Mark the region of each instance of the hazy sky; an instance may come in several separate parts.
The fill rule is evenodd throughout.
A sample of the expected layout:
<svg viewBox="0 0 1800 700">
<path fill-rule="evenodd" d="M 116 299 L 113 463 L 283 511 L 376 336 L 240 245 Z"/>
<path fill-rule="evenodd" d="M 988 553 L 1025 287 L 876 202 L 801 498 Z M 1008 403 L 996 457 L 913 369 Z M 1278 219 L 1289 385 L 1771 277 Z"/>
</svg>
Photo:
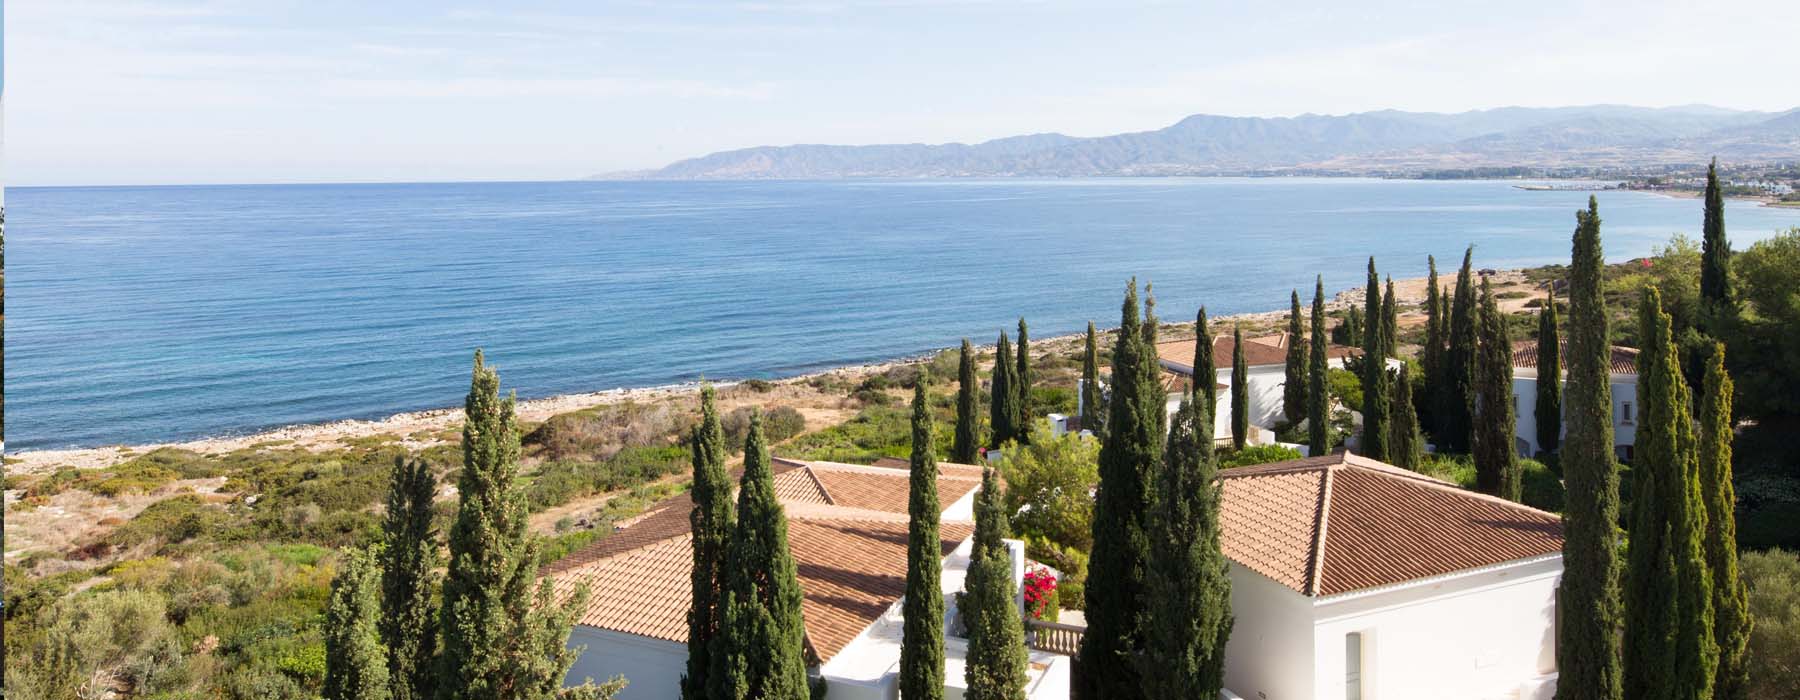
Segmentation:
<svg viewBox="0 0 1800 700">
<path fill-rule="evenodd" d="M 1719 3 L 1551 1 L 1284 3 L 887 0 L 554 2 L 526 0 L 488 3 L 308 0 L 8 0 L 5 4 L 5 178 L 11 185 L 574 178 L 605 171 L 651 167 L 717 150 L 765 144 L 976 141 L 1039 130 L 1091 135 L 1160 128 L 1192 113 L 1273 116 L 1382 109 L 1453 111 L 1509 105 L 1548 106 L 1609 102 L 1654 106 L 1697 103 L 1770 111 L 1800 107 L 1800 53 L 1794 50 L 1800 3 L 1784 0 Z"/>
</svg>

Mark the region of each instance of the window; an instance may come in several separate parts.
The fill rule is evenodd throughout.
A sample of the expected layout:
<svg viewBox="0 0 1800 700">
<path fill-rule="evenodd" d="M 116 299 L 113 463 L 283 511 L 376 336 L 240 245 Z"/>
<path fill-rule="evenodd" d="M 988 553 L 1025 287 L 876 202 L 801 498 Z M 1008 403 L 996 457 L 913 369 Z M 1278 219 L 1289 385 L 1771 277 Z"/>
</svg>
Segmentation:
<svg viewBox="0 0 1800 700">
<path fill-rule="evenodd" d="M 1362 665 L 1363 647 L 1362 636 L 1360 632 L 1351 632 L 1346 635 L 1345 668 L 1345 700 L 1362 700 L 1363 695 L 1362 672 Z"/>
<path fill-rule="evenodd" d="M 1629 425 L 1633 423 L 1633 407 L 1631 401 L 1623 401 L 1621 404 L 1621 424 L 1625 425 Z"/>
</svg>

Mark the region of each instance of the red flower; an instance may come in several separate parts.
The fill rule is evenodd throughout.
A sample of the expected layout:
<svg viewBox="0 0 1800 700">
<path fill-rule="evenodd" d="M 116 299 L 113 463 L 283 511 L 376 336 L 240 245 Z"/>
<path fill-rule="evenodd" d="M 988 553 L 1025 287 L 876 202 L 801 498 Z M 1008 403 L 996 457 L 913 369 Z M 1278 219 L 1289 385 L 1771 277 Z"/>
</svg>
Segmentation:
<svg viewBox="0 0 1800 700">
<path fill-rule="evenodd" d="M 1027 571 L 1024 576 L 1023 590 L 1027 614 L 1033 619 L 1042 619 L 1049 612 L 1048 607 L 1052 602 L 1057 585 L 1057 581 L 1054 575 L 1044 567 L 1034 566 Z"/>
</svg>

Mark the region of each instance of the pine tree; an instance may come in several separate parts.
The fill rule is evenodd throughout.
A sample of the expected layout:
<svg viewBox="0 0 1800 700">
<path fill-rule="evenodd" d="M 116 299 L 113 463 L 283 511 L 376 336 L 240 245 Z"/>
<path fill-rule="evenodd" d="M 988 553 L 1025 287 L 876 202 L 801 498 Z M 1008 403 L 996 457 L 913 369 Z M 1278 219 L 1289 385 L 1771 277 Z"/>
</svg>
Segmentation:
<svg viewBox="0 0 1800 700">
<path fill-rule="evenodd" d="M 1535 433 L 1540 449 L 1545 453 L 1554 453 L 1559 447 L 1562 424 L 1562 375 L 1561 348 L 1557 330 L 1558 324 L 1554 293 L 1553 291 L 1540 315 L 1536 350 L 1538 380 L 1536 384 L 1535 409 Z"/>
<path fill-rule="evenodd" d="M 1018 322 L 1017 358 L 1014 367 L 1013 390 L 1016 395 L 1015 409 L 1017 413 L 1013 423 L 1016 440 L 1022 444 L 1029 444 L 1031 429 L 1036 420 L 1031 394 L 1033 383 L 1029 352 L 1029 339 L 1026 321 L 1021 317 Z"/>
<path fill-rule="evenodd" d="M 1230 417 L 1233 449 L 1242 450 L 1247 444 L 1249 428 L 1248 413 L 1248 372 L 1242 337 L 1241 327 L 1233 326 L 1233 355 L 1231 395 L 1231 413 Z"/>
<path fill-rule="evenodd" d="M 1511 348 L 1507 318 L 1498 308 L 1488 278 L 1483 278 L 1479 311 L 1480 341 L 1475 365 L 1476 391 L 1473 407 L 1473 449 L 1478 491 L 1516 501 L 1520 499 L 1521 473 L 1514 446 L 1516 418 L 1511 390 L 1512 367 Z"/>
<path fill-rule="evenodd" d="M 1205 307 L 1201 306 L 1196 317 L 1195 341 L 1196 345 L 1191 381 L 1192 395 L 1200 397 L 1199 401 L 1207 405 L 1209 414 L 1217 408 L 1217 388 L 1213 338 Z"/>
<path fill-rule="evenodd" d="M 1565 572 L 1561 580 L 1560 603 L 1562 618 L 1557 649 L 1559 700 L 1620 700 L 1622 677 L 1619 636 L 1621 608 L 1616 526 L 1619 515 L 1619 485 L 1614 459 L 1608 318 L 1604 295 L 1604 260 L 1596 202 L 1590 197 L 1589 209 L 1577 212 L 1577 226 L 1573 235 L 1569 285 L 1568 366 L 1566 429 L 1559 460 L 1565 480 L 1564 545 Z"/>
<path fill-rule="evenodd" d="M 1306 417 L 1308 408 L 1306 378 L 1308 362 L 1308 344 L 1304 341 L 1305 331 L 1300 301 L 1296 290 L 1291 290 L 1291 305 L 1288 326 L 1288 345 L 1285 360 L 1283 394 L 1283 415 L 1289 425 L 1297 425 Z"/>
<path fill-rule="evenodd" d="M 1748 609 L 1747 590 L 1738 573 L 1735 515 L 1736 502 L 1732 479 L 1732 410 L 1733 382 L 1724 369 L 1724 347 L 1716 344 L 1707 360 L 1701 407 L 1697 455 L 1706 514 L 1705 546 L 1707 567 L 1711 574 L 1714 615 L 1714 636 L 1719 655 L 1713 696 L 1717 700 L 1743 700 L 1748 697 L 1747 644 L 1752 625 Z"/>
<path fill-rule="evenodd" d="M 1391 400 L 1387 384 L 1386 351 L 1387 343 L 1383 336 L 1384 321 L 1380 283 L 1372 255 L 1368 263 L 1368 275 L 1365 291 L 1364 313 L 1366 325 L 1362 341 L 1363 427 L 1359 447 L 1364 456 L 1378 460 L 1387 460 L 1386 438 L 1390 429 L 1386 410 Z"/>
<path fill-rule="evenodd" d="M 1723 199 L 1717 175 L 1717 162 L 1716 157 L 1709 166 L 1704 201 L 1702 256 L 1700 275 L 1700 294 L 1705 318 L 1708 314 L 1727 313 L 1732 307 L 1734 295 L 1729 268 L 1731 251 L 1725 228 Z"/>
<path fill-rule="evenodd" d="M 1391 431 L 1388 443 L 1389 463 L 1416 471 L 1424 462 L 1423 440 L 1413 400 L 1410 375 L 1407 365 L 1402 365 L 1396 373 L 1391 411 Z"/>
<path fill-rule="evenodd" d="M 382 615 L 380 583 L 381 573 L 374 554 L 363 548 L 345 550 L 340 569 L 331 582 L 330 596 L 325 613 L 324 638 L 326 661 L 323 696 L 327 700 L 386 700 L 390 697 L 389 674 L 385 649 L 381 643 L 379 621 Z"/>
<path fill-rule="evenodd" d="M 710 653 L 714 638 L 719 635 L 723 614 L 720 600 L 725 579 L 726 549 L 734 527 L 731 479 L 725 465 L 727 454 L 724 432 L 717 411 L 713 386 L 707 385 L 701 389 L 701 421 L 689 438 L 692 457 L 693 479 L 690 495 L 694 505 L 690 515 L 692 539 L 691 601 L 688 616 L 687 670 L 681 681 L 682 699 L 687 700 L 706 700 L 709 674 L 712 665 Z"/>
<path fill-rule="evenodd" d="M 1090 320 L 1087 325 L 1087 330 L 1082 369 L 1081 403 L 1083 408 L 1081 419 L 1081 427 L 1104 439 L 1104 427 L 1105 409 L 1101 404 L 1101 395 L 1098 370 L 1098 337 L 1093 324 Z"/>
<path fill-rule="evenodd" d="M 1013 365 L 1012 349 L 1009 338 L 1002 332 L 997 342 L 996 359 L 991 379 L 990 420 L 990 448 L 999 449 L 1007 442 L 1016 439 L 1017 427 L 1015 423 L 1018 415 L 1016 383 L 1016 375 Z"/>
<path fill-rule="evenodd" d="M 382 599 L 379 625 L 394 700 L 430 700 L 435 694 L 437 635 L 434 601 L 438 561 L 437 543 L 432 523 L 436 480 L 424 461 L 396 458 L 391 478 L 383 527 L 385 545 L 380 551 Z"/>
<path fill-rule="evenodd" d="M 979 408 L 979 385 L 975 367 L 974 352 L 970 342 L 965 337 L 962 341 L 959 358 L 959 383 L 957 403 L 957 420 L 952 449 L 952 461 L 965 464 L 976 464 L 979 459 L 980 438 L 977 412 Z M 1082 420 L 1085 426 L 1086 422 L 1085 415 Z"/>
<path fill-rule="evenodd" d="M 712 666 L 708 671 L 709 697 L 715 700 L 804 700 L 810 697 L 805 660 L 802 594 L 789 544 L 784 510 L 776 495 L 759 412 L 752 414 L 744 451 L 745 458 L 736 507 L 737 519 L 727 548 L 722 626 L 709 653 Z"/>
<path fill-rule="evenodd" d="M 1219 518 L 1220 488 L 1215 479 L 1217 470 L 1210 438 L 1199 430 L 1212 421 L 1202 406 L 1184 400 L 1169 436 L 1155 497 L 1147 510 L 1154 514 L 1149 527 L 1150 555 L 1147 565 L 1143 655 L 1136 657 L 1144 698 L 1217 698 L 1223 685 L 1225 648 L 1234 622 L 1230 604 L 1231 586 L 1227 561 L 1221 551 Z"/>
<path fill-rule="evenodd" d="M 1635 442 L 1628 574 L 1625 579 L 1624 697 L 1678 700 L 1710 698 L 1719 652 L 1714 638 L 1711 581 L 1704 556 L 1705 506 L 1701 498 L 1688 391 L 1680 371 L 1671 329 L 1671 317 L 1662 311 L 1660 292 L 1646 286 L 1639 304 L 1641 352 L 1638 359 L 1641 411 Z"/>
<path fill-rule="evenodd" d="M 967 652 L 965 674 L 966 700 L 1024 700 L 1028 662 L 1021 615 L 1015 601 L 1018 592 L 1013 581 L 1012 560 L 1003 541 L 1008 535 L 997 470 L 985 469 L 982 485 L 975 497 L 976 532 L 967 573 L 966 592 L 961 599 L 962 617 L 967 628 Z"/>
<path fill-rule="evenodd" d="M 1435 436 L 1440 430 L 1437 423 L 1437 402 L 1433 398 L 1441 387 L 1446 358 L 1447 315 L 1441 309 L 1443 295 L 1440 288 L 1434 255 L 1428 257 L 1429 273 L 1426 290 L 1427 296 L 1425 305 L 1427 316 L 1425 342 L 1419 354 L 1421 375 L 1417 380 L 1421 389 L 1417 402 L 1422 428 Z"/>
<path fill-rule="evenodd" d="M 1321 275 L 1315 281 L 1315 296 L 1311 305 L 1310 344 L 1308 382 L 1308 414 L 1309 456 L 1320 456 L 1329 452 L 1330 444 L 1328 419 L 1330 400 L 1327 390 L 1327 360 L 1324 300 Z"/>
<path fill-rule="evenodd" d="M 1473 426 L 1471 413 L 1474 399 L 1475 369 L 1478 340 L 1478 314 L 1476 294 L 1471 267 L 1472 247 L 1466 251 L 1457 279 L 1449 320 L 1445 368 L 1441 386 L 1433 389 L 1441 401 L 1438 412 L 1440 431 L 1434 437 L 1445 452 L 1466 453 L 1471 447 Z"/>
<path fill-rule="evenodd" d="M 1141 324 L 1135 279 L 1127 288 L 1114 354 L 1107 438 L 1098 457 L 1099 482 L 1092 525 L 1094 541 L 1090 570 L 1107 574 L 1090 578 L 1085 587 L 1088 627 L 1082 641 L 1075 696 L 1083 700 L 1134 700 L 1143 697 L 1138 675 L 1127 660 L 1140 646 L 1140 620 L 1148 542 L 1145 531 L 1145 513 L 1162 453 L 1161 428 L 1166 400 L 1157 380 L 1158 365 L 1154 349 L 1155 319 L 1150 313 Z"/>
<path fill-rule="evenodd" d="M 933 429 L 924 380 L 916 384 L 912 407 L 912 450 L 910 470 L 908 568 L 903 609 L 904 626 L 899 673 L 900 696 L 912 700 L 929 700 L 943 697 L 945 680 L 943 628 L 944 606 L 941 585 L 942 547 L 939 531 L 940 506 L 937 488 L 938 466 L 932 453 Z"/>
<path fill-rule="evenodd" d="M 1398 355 L 1398 341 L 1397 308 L 1395 297 L 1395 287 L 1390 275 L 1386 280 L 1386 287 L 1382 302 L 1382 328 L 1383 352 L 1385 357 L 1394 357 Z"/>
</svg>

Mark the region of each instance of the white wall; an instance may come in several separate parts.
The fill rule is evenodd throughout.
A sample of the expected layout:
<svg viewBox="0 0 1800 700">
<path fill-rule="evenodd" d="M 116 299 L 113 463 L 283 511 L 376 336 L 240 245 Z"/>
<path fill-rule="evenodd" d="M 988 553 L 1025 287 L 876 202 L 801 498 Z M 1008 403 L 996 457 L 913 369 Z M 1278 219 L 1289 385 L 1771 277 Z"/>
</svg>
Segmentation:
<svg viewBox="0 0 1800 700">
<path fill-rule="evenodd" d="M 1313 638 L 1314 614 L 1311 600 L 1288 587 L 1231 561 L 1230 566 L 1232 610 L 1235 618 L 1226 653 L 1225 687 L 1242 697 L 1260 700 L 1302 700 L 1313 697 Z"/>
<path fill-rule="evenodd" d="M 1535 410 L 1538 377 L 1535 368 L 1517 368 L 1512 379 L 1512 390 L 1517 414 L 1515 433 L 1527 450 L 1520 452 L 1520 457 L 1531 457 L 1542 448 L 1537 438 Z M 1615 446 L 1633 445 L 1635 439 L 1635 428 L 1641 408 L 1636 398 L 1636 375 L 1612 374 L 1610 380 L 1613 401 L 1612 414 Z M 1624 421 L 1624 407 L 1628 402 L 1631 406 L 1632 421 Z M 1567 384 L 1564 378 L 1563 383 L 1565 402 L 1567 394 Z"/>
<path fill-rule="evenodd" d="M 1315 608 L 1314 658 L 1319 700 L 1342 700 L 1344 693 L 1346 634 L 1360 632 L 1363 638 L 1363 697 L 1367 700 L 1436 700 L 1444 698 L 1509 698 L 1521 688 L 1555 671 L 1555 618 L 1556 590 L 1561 571 L 1560 556 L 1541 561 L 1511 565 L 1494 570 L 1368 595 L 1351 594 L 1319 600 Z"/>
<path fill-rule="evenodd" d="M 680 697 L 680 680 L 686 671 L 687 649 L 685 644 L 620 633 L 584 625 L 574 625 L 568 645 L 572 648 L 586 645 L 586 649 L 571 668 L 563 685 L 578 684 L 589 677 L 598 683 L 622 674 L 630 684 L 616 697 L 620 700 L 667 700 Z"/>
</svg>

